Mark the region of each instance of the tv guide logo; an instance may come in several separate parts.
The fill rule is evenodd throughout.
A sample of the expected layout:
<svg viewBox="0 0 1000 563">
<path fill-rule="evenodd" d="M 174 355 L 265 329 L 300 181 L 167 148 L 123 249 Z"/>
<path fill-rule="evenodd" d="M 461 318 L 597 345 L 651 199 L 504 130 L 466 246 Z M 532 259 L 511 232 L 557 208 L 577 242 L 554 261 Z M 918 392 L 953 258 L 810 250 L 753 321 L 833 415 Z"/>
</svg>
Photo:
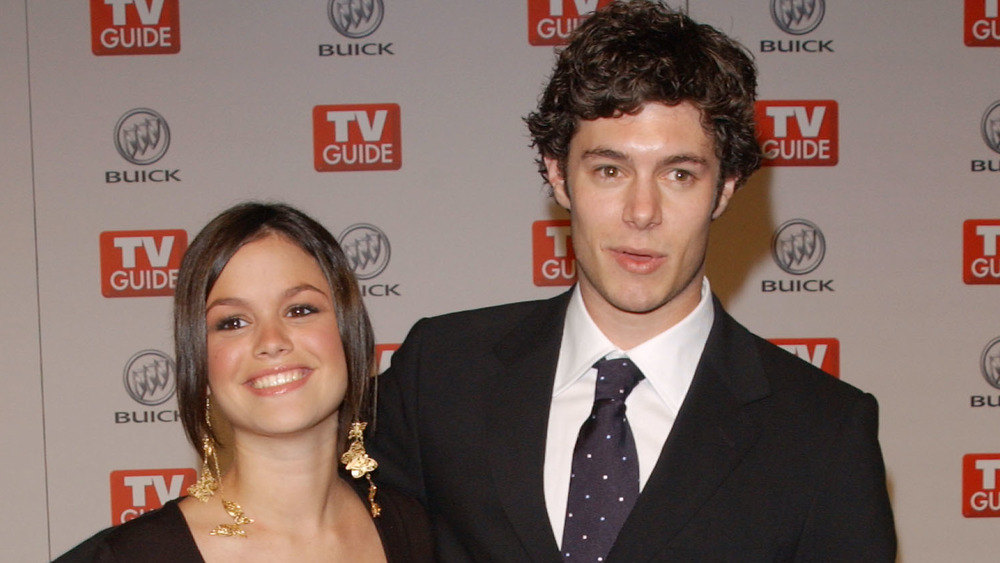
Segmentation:
<svg viewBox="0 0 1000 563">
<path fill-rule="evenodd" d="M 998 257 L 998 240 L 1000 240 L 1000 219 L 971 219 L 965 221 L 963 225 L 963 279 L 965 283 L 970 285 L 989 284 L 1000 284 L 1000 257 Z"/>
<path fill-rule="evenodd" d="M 995 47 L 1000 46 L 1000 0 L 965 0 L 964 37 L 966 45 L 972 47 Z"/>
<path fill-rule="evenodd" d="M 533 280 L 535 286 L 569 286 L 576 282 L 575 264 L 575 256 L 571 242 L 571 228 L 569 220 L 545 220 L 534 222 L 532 226 L 533 268 Z"/>
<path fill-rule="evenodd" d="M 387 170 L 398 170 L 401 166 L 401 141 L 400 108 L 398 104 L 325 105 L 315 106 L 313 110 L 314 142 L 314 159 L 316 171 L 323 172 Z"/>
<path fill-rule="evenodd" d="M 840 347 L 839 340 L 832 338 L 786 338 L 782 339 L 769 339 L 770 342 L 791 353 L 829 374 L 839 379 L 840 375 Z"/>
<path fill-rule="evenodd" d="M 90 0 L 92 51 L 97 56 L 174 54 L 180 51 L 181 41 L 179 11 L 179 0 Z"/>
<path fill-rule="evenodd" d="M 112 471 L 110 475 L 110 484 L 112 525 L 117 525 L 133 519 L 149 511 L 162 507 L 166 502 L 179 497 L 196 481 L 195 469 L 181 468 L 179 469 L 123 470 Z"/>
<path fill-rule="evenodd" d="M 839 158 L 838 123 L 838 103 L 832 100 L 783 100 L 779 101 L 758 101 L 755 107 L 759 138 L 764 155 L 763 166 L 836 166 Z"/>
<path fill-rule="evenodd" d="M 173 296 L 181 260 L 187 247 L 187 233 L 183 230 L 145 230 L 141 231 L 107 231 L 100 234 L 101 285 L 103 296 L 109 298 L 126 297 Z"/>
<path fill-rule="evenodd" d="M 1000 517 L 1000 490 L 998 490 L 998 473 L 1000 473 L 1000 454 L 968 454 L 963 457 L 963 486 L 962 511 L 964 516 L 968 518 L 985 517 Z"/>
<path fill-rule="evenodd" d="M 581 23 L 586 16 L 601 8 L 610 4 L 612 0 L 528 0 L 528 36 L 530 45 L 542 46 L 561 45 L 566 43 L 568 35 Z"/>
</svg>

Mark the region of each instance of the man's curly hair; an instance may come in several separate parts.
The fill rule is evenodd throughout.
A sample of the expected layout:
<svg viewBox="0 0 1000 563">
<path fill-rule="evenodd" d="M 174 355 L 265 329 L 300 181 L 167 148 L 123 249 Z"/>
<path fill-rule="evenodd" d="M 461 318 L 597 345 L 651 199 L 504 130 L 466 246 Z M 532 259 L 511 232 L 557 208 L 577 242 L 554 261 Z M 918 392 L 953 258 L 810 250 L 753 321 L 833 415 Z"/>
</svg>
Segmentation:
<svg viewBox="0 0 1000 563">
<path fill-rule="evenodd" d="M 639 113 L 645 103 L 658 102 L 669 105 L 689 102 L 701 111 L 704 129 L 714 140 L 716 153 L 721 163 L 721 181 L 735 177 L 739 188 L 761 164 L 761 150 L 756 138 L 754 111 L 756 92 L 756 69 L 751 56 L 744 47 L 711 26 L 697 23 L 685 15 L 654 1 L 637 0 L 629 2 L 617 1 L 590 16 L 573 31 L 566 47 L 560 52 L 551 77 L 536 110 L 525 119 L 532 136 L 532 144 L 539 152 L 538 164 L 541 175 L 548 182 L 544 157 L 556 159 L 564 176 L 570 143 L 580 121 Z"/>
</svg>

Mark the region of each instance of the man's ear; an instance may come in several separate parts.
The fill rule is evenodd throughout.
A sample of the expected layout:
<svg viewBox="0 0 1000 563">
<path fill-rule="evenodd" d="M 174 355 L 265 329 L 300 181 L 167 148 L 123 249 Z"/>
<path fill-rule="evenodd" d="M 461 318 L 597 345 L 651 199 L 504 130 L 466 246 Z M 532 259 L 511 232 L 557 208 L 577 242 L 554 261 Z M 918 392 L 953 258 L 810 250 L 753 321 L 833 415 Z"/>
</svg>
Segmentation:
<svg viewBox="0 0 1000 563">
<path fill-rule="evenodd" d="M 720 217 L 728 207 L 728 204 L 734 193 L 737 180 L 735 177 L 725 180 L 717 196 L 715 208 L 712 213 L 712 219 L 714 220 Z"/>
<path fill-rule="evenodd" d="M 567 210 L 571 209 L 571 197 L 558 159 L 547 157 L 543 158 L 547 172 L 547 178 L 549 183 L 553 189 L 553 196 L 558 204 Z"/>
</svg>

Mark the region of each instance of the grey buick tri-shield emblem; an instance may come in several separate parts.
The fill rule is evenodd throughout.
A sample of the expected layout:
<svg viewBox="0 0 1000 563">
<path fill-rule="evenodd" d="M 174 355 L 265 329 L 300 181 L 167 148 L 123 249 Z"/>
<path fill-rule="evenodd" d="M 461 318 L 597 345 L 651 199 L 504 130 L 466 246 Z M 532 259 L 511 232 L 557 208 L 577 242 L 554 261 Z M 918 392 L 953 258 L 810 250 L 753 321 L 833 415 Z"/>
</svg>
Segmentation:
<svg viewBox="0 0 1000 563">
<path fill-rule="evenodd" d="M 771 15 L 775 24 L 786 33 L 794 35 L 804 35 L 816 29 L 822 21 L 825 13 L 825 0 L 771 0 Z"/>
<path fill-rule="evenodd" d="M 128 361 L 124 370 L 124 385 L 129 395 L 136 401 L 144 405 L 151 406 L 162 404 L 173 396 L 176 388 L 176 374 L 174 360 L 164 353 L 156 350 L 143 350 L 132 356 Z"/>
<path fill-rule="evenodd" d="M 995 388 L 1000 389 L 1000 337 L 997 337 L 988 344 L 984 349 L 981 358 L 981 368 L 982 374 L 988 383 Z"/>
<path fill-rule="evenodd" d="M 145 108 L 138 108 L 129 111 L 119 119 L 115 127 L 114 140 L 115 146 L 120 155 L 132 164 L 141 165 L 151 164 L 161 159 L 166 153 L 170 143 L 170 131 L 166 121 L 161 115 L 153 110 Z"/>
<path fill-rule="evenodd" d="M 821 230 L 812 222 L 802 219 L 794 219 L 784 223 L 776 230 L 772 240 L 772 255 L 775 262 L 783 271 L 795 275 L 801 275 L 811 272 L 817 268 L 823 260 L 826 248 L 825 239 Z"/>
<path fill-rule="evenodd" d="M 390 257 L 390 246 L 388 237 L 379 228 L 369 224 L 362 223 L 350 226 L 341 233 L 338 240 L 345 254 L 356 277 L 360 280 L 367 280 L 375 277 L 382 273 L 388 265 Z"/>
<path fill-rule="evenodd" d="M 382 0 L 330 0 L 328 7 L 328 16 L 331 23 L 340 34 L 351 39 L 357 39 L 365 37 L 375 32 L 381 24 L 384 14 L 384 6 Z"/>
<path fill-rule="evenodd" d="M 981 126 L 982 138 L 989 148 L 995 152 L 1000 153 L 1000 100 L 992 104 L 986 111 L 983 116 Z"/>
</svg>

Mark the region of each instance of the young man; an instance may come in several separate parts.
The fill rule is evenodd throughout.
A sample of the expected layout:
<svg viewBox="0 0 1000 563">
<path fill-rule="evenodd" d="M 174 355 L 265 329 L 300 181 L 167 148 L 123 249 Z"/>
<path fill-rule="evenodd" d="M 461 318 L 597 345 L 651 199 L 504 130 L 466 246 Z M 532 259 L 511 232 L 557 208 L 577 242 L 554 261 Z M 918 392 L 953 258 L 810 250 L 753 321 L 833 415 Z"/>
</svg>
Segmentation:
<svg viewBox="0 0 1000 563">
<path fill-rule="evenodd" d="M 710 225 L 761 162 L 754 129 L 755 68 L 744 49 L 718 31 L 650 1 L 616 3 L 586 19 L 562 51 L 538 110 L 526 119 L 540 154 L 540 169 L 558 203 L 570 212 L 579 283 L 571 291 L 550 300 L 507 305 L 422 320 L 415 325 L 384 376 L 374 444 L 382 478 L 418 496 L 431 513 L 440 561 L 867 561 L 895 561 L 896 539 L 877 433 L 876 399 L 827 375 L 752 334 L 730 317 L 713 297 L 703 271 Z"/>
</svg>

